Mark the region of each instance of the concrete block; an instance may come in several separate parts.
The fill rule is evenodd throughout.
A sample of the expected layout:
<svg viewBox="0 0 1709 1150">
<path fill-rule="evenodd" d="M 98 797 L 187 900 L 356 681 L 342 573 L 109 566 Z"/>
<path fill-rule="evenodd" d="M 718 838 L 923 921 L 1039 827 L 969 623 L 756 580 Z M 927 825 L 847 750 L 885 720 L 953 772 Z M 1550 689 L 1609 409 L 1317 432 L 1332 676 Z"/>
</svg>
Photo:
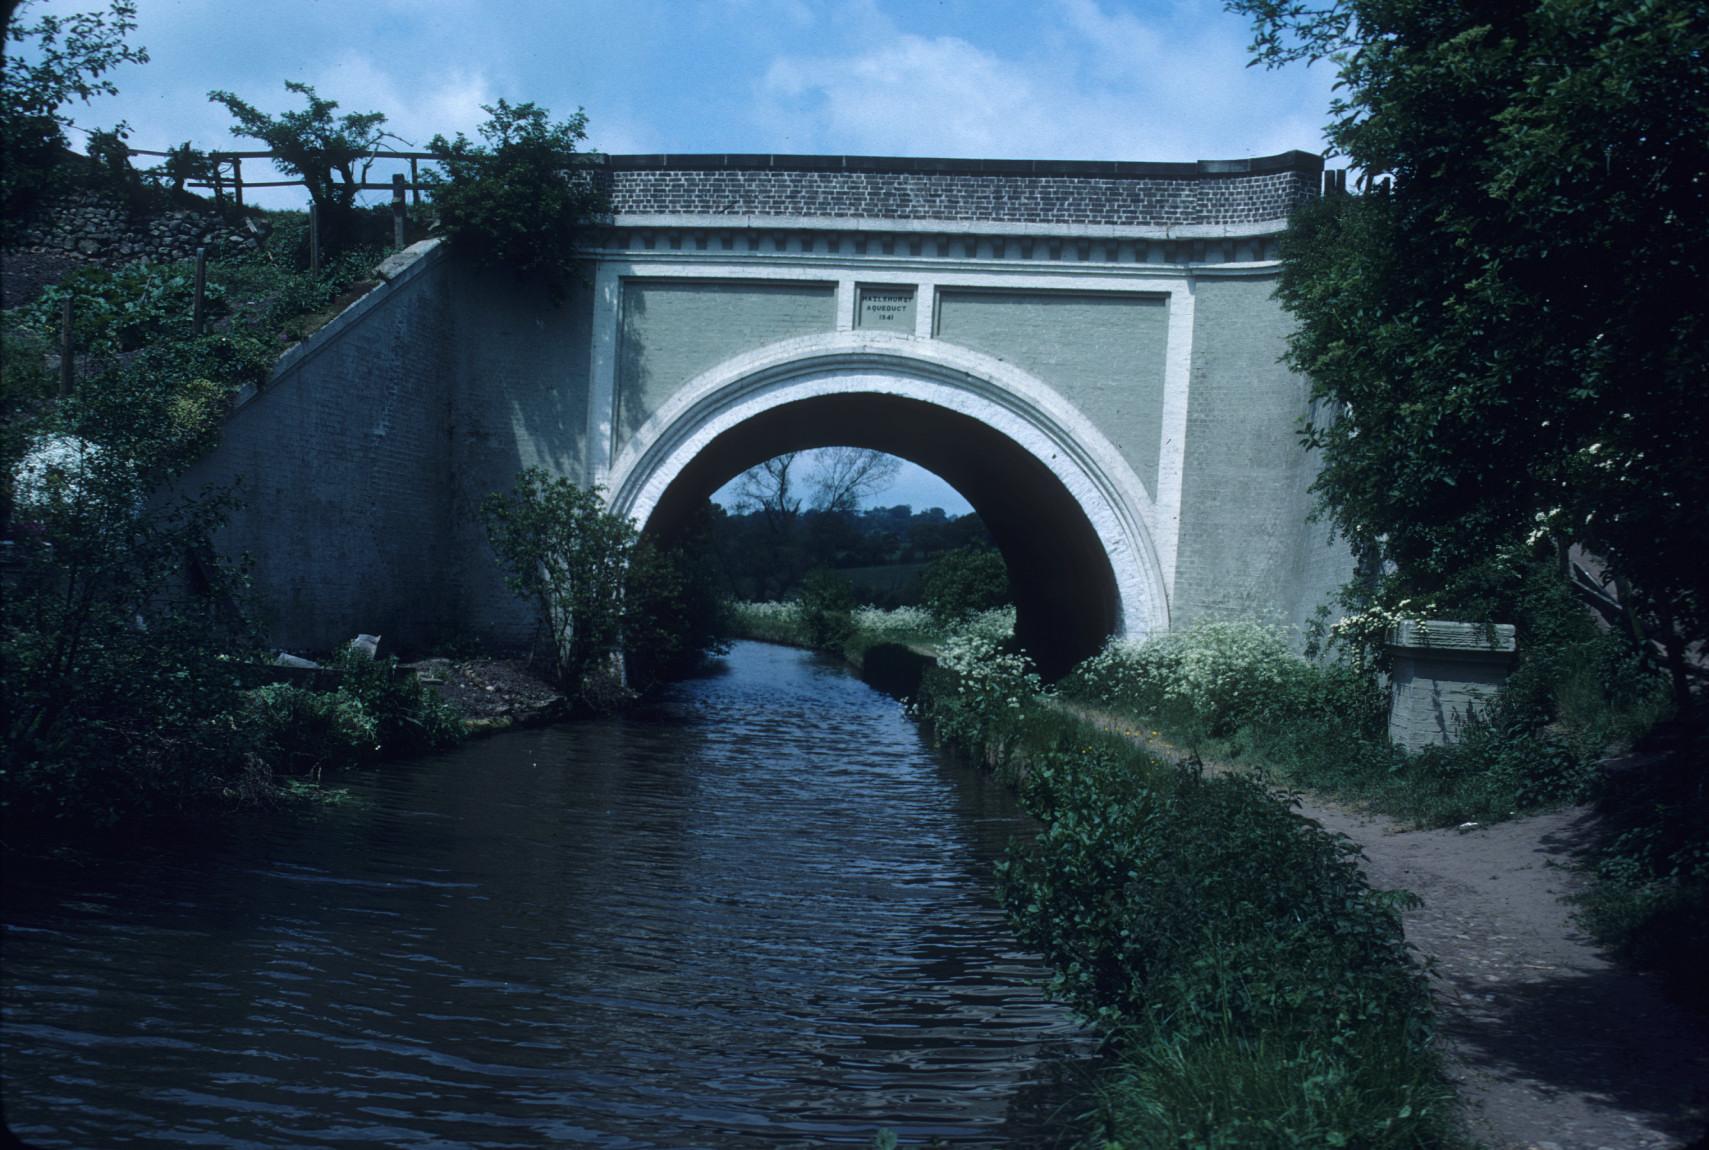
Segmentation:
<svg viewBox="0 0 1709 1150">
<path fill-rule="evenodd" d="M 1391 741 L 1410 750 L 1457 742 L 1459 729 L 1468 713 L 1491 698 L 1506 679 L 1517 652 L 1513 625 L 1429 620 L 1401 622 L 1390 634 L 1388 644 L 1392 657 L 1389 733 Z"/>
</svg>

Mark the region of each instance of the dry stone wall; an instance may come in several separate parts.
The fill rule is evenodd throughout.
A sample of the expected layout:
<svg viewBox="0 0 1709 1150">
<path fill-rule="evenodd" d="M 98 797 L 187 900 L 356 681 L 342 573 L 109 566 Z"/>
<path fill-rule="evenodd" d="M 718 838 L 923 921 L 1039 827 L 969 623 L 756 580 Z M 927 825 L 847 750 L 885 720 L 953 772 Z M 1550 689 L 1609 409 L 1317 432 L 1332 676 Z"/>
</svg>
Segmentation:
<svg viewBox="0 0 1709 1150">
<path fill-rule="evenodd" d="M 74 191 L 42 208 L 31 220 L 20 223 L 6 253 L 57 254 L 81 261 L 110 265 L 146 258 L 162 261 L 192 258 L 198 246 L 207 246 L 211 256 L 258 248 L 269 229 L 263 221 L 246 219 L 233 225 L 211 209 L 178 208 L 157 213 L 135 213 L 120 199 L 90 191 Z"/>
</svg>

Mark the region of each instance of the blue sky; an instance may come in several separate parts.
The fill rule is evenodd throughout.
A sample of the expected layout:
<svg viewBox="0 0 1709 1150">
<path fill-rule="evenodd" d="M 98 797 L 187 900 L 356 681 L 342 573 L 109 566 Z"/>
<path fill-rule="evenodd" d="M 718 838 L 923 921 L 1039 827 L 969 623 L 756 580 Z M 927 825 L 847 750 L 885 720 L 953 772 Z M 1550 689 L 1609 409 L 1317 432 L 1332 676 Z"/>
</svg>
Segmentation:
<svg viewBox="0 0 1709 1150">
<path fill-rule="evenodd" d="M 421 145 L 435 132 L 473 131 L 497 97 L 538 102 L 560 113 L 586 108 L 592 145 L 609 152 L 775 152 L 1171 160 L 1236 157 L 1319 147 L 1333 76 L 1325 67 L 1267 71 L 1246 67 L 1248 27 L 1211 0 L 612 0 L 524 4 L 494 0 L 385 0 L 242 3 L 237 0 L 139 0 L 139 42 L 153 60 L 114 72 L 121 94 L 72 111 L 86 127 L 130 121 L 134 146 L 159 148 L 189 138 L 204 147 L 249 146 L 229 135 L 229 116 L 205 98 L 209 89 L 226 88 L 271 111 L 295 105 L 282 81 L 304 79 L 348 110 L 384 111 L 400 136 Z M 51 0 L 31 8 L 53 12 L 95 7 L 93 0 Z"/>
<path fill-rule="evenodd" d="M 534 101 L 560 114 L 586 109 L 591 147 L 610 152 L 774 152 L 1187 161 L 1262 155 L 1298 148 L 1319 152 L 1333 80 L 1331 69 L 1294 67 L 1276 73 L 1247 67 L 1249 28 L 1212 0 L 570 0 L 530 3 L 501 0 L 138 0 L 139 27 L 132 40 L 148 47 L 152 62 L 112 73 L 121 94 L 70 110 L 77 124 L 97 128 L 128 120 L 134 147 L 159 149 L 188 139 L 203 148 L 256 146 L 229 135 L 230 117 L 206 98 L 210 89 L 229 89 L 270 112 L 296 106 L 282 82 L 303 79 L 350 111 L 382 111 L 397 135 L 419 146 L 436 132 L 473 134 L 493 100 Z M 913 472 L 880 502 L 940 503 L 910 486 Z M 50 0 L 23 12 L 87 10 L 96 0 Z M 267 206 L 296 206 L 295 189 L 252 197 Z"/>
</svg>

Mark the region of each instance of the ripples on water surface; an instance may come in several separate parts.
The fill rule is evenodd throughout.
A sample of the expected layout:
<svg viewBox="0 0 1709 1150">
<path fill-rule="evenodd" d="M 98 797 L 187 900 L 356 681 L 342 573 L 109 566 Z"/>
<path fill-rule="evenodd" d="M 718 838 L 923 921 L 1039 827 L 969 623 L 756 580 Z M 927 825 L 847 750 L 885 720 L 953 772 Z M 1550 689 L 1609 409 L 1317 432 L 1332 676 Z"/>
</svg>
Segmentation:
<svg viewBox="0 0 1709 1150">
<path fill-rule="evenodd" d="M 1044 1145 L 1063 1092 L 1049 1083 L 1057 1061 L 1085 1050 L 1085 1036 L 1036 988 L 1043 970 L 1018 950 L 991 898 L 990 863 L 1022 822 L 1002 789 L 931 755 L 898 707 L 839 668 L 794 650 L 738 643 L 723 674 L 685 684 L 644 715 L 496 736 L 441 757 L 352 776 L 358 803 L 305 818 L 272 818 L 138 858 L 8 868 L 4 966 L 4 1095 L 9 1125 L 35 1145 L 371 1146 L 502 1147 L 581 1143 L 612 1147 L 868 1144 L 877 1126 L 974 1145 Z"/>
</svg>

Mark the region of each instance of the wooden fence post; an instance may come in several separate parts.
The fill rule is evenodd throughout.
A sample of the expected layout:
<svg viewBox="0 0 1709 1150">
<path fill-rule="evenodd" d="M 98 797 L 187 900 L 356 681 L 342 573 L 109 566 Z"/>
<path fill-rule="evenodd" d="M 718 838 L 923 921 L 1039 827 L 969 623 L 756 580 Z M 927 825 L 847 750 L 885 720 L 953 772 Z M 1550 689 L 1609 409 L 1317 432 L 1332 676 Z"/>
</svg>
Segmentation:
<svg viewBox="0 0 1709 1150">
<path fill-rule="evenodd" d="M 319 213 L 317 204 L 311 202 L 309 215 L 310 274 L 318 274 L 320 269 Z"/>
<path fill-rule="evenodd" d="M 68 294 L 62 302 L 62 312 L 60 398 L 69 397 L 73 390 L 75 377 L 73 323 L 73 298 Z"/>
<path fill-rule="evenodd" d="M 413 206 L 419 208 L 421 204 L 421 192 L 418 173 L 417 158 L 411 155 L 409 162 L 410 166 L 410 181 L 412 192 Z"/>
<path fill-rule="evenodd" d="M 217 153 L 211 157 L 211 162 L 216 204 L 223 206 L 224 198 L 222 168 L 222 162 Z"/>
<path fill-rule="evenodd" d="M 204 304 L 207 250 L 205 246 L 198 246 L 196 254 L 194 281 L 193 314 L 193 335 L 200 337 L 204 330 Z"/>
<path fill-rule="evenodd" d="M 243 184 L 241 170 L 241 157 L 233 156 L 233 174 L 234 198 L 236 207 L 240 210 L 244 207 L 243 192 Z"/>
<path fill-rule="evenodd" d="M 392 178 L 392 204 L 394 247 L 401 251 L 405 245 L 405 218 L 406 206 L 404 182 L 406 177 L 401 173 L 395 173 Z"/>
</svg>

